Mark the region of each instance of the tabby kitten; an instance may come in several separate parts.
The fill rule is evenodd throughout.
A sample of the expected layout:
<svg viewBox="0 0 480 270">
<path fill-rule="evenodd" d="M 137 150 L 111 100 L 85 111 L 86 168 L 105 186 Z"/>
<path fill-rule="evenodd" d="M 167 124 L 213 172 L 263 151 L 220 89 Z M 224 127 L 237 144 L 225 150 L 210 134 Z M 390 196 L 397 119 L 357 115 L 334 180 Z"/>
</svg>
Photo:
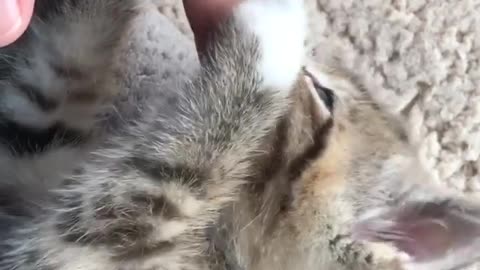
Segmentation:
<svg viewBox="0 0 480 270">
<path fill-rule="evenodd" d="M 296 0 L 247 0 L 236 7 L 231 18 L 219 25 L 206 47 L 200 73 L 178 91 L 178 98 L 165 109 L 156 97 L 151 97 L 137 116 L 110 130 L 117 93 L 113 81 L 113 60 L 142 1 L 131 0 L 38 0 L 34 22 L 22 40 L 1 51 L 0 106 L 2 129 L 1 192 L 9 195 L 1 204 L 0 270 L 30 270 L 37 269 L 173 270 L 228 269 L 262 270 L 277 269 L 431 269 L 450 270 L 475 260 L 480 236 L 480 207 L 477 203 L 430 184 L 428 175 L 421 167 L 403 126 L 372 100 L 367 91 L 336 64 L 310 64 L 305 61 L 303 45 L 307 30 L 303 2 Z M 410 255 L 411 260 L 404 260 L 397 251 Z"/>
</svg>

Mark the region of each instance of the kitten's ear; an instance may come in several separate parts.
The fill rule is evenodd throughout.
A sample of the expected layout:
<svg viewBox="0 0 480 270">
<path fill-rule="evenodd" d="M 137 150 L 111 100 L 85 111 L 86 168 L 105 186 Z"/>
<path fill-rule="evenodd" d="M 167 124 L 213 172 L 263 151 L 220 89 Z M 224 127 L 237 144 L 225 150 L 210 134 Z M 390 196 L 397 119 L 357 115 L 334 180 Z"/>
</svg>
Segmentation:
<svg viewBox="0 0 480 270">
<path fill-rule="evenodd" d="M 291 105 L 290 110 L 287 116 L 288 122 L 288 131 L 289 144 L 297 145 L 293 148 L 299 148 L 297 143 L 309 141 L 305 138 L 312 138 L 315 140 L 316 134 L 327 125 L 330 128 L 334 109 L 335 97 L 334 93 L 320 84 L 315 76 L 304 68 L 302 73 L 299 77 L 291 94 Z M 299 142 L 295 142 L 297 139 Z"/>
<path fill-rule="evenodd" d="M 336 97 L 332 90 L 328 89 L 319 82 L 317 75 L 304 68 L 295 86 L 295 89 L 291 92 L 292 104 L 290 114 L 289 116 L 293 122 L 292 124 L 300 126 L 304 129 L 309 126 L 314 130 L 319 128 L 331 119 L 333 114 Z"/>
<path fill-rule="evenodd" d="M 334 98 L 333 93 L 326 92 L 330 90 L 321 89 L 312 75 L 308 74 L 304 71 L 299 77 L 290 94 L 291 105 L 288 112 L 279 124 L 276 134 L 276 139 L 271 139 L 275 142 L 274 149 L 281 146 L 282 160 L 286 163 L 281 167 L 286 168 L 289 179 L 293 180 L 300 176 L 304 169 L 317 157 L 319 152 L 325 149 L 332 132 L 333 122 L 332 118 Z M 275 159 L 278 159 L 275 149 Z"/>
<path fill-rule="evenodd" d="M 390 206 L 373 211 L 358 221 L 353 227 L 354 239 L 389 243 L 410 256 L 415 267 L 413 269 L 445 269 L 455 269 L 460 266 L 474 262 L 480 257 L 477 253 L 480 246 L 480 204 L 460 199 L 451 198 L 435 201 L 420 201 L 406 202 L 398 206 Z"/>
<path fill-rule="evenodd" d="M 311 100 L 312 105 L 315 109 L 311 112 L 313 117 L 319 117 L 325 120 L 326 119 L 331 117 L 333 113 L 334 108 L 336 101 L 336 97 L 333 91 L 320 82 L 318 78 L 318 74 L 315 74 L 306 68 L 303 68 L 303 77 L 304 85 L 308 91 L 308 96 Z"/>
</svg>

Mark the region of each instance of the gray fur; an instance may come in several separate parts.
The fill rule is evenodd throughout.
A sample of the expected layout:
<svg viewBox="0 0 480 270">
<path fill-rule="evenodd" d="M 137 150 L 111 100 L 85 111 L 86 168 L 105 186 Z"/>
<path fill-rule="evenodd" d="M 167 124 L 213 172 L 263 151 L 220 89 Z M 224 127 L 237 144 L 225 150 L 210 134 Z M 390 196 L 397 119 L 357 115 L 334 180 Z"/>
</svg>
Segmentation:
<svg viewBox="0 0 480 270">
<path fill-rule="evenodd" d="M 153 98 L 141 119 L 132 122 L 115 135 L 111 136 L 84 159 L 76 163 L 77 173 L 60 182 L 59 190 L 51 194 L 51 199 L 43 201 L 41 208 L 28 219 L 9 226 L 9 233 L 2 241 L 7 251 L 0 254 L 0 269 L 69 269 L 74 266 L 83 269 L 119 269 L 199 269 L 208 262 L 203 258 L 204 229 L 216 222 L 220 210 L 235 198 L 238 188 L 251 174 L 254 159 L 264 139 L 286 109 L 288 103 L 285 96 L 262 86 L 262 76 L 256 71 L 261 54 L 257 38 L 233 19 L 216 32 L 218 36 L 210 46 L 201 74 L 183 88 L 171 110 L 157 107 Z M 113 14 L 101 13 L 104 6 L 113 12 L 118 5 L 108 0 L 89 8 L 92 2 L 87 1 L 70 10 L 64 6 L 60 7 L 64 12 L 52 16 L 52 25 L 45 28 L 44 22 L 37 23 L 46 31 L 54 31 L 51 38 L 66 41 L 97 39 L 92 44 L 81 44 L 79 49 L 91 54 L 85 64 L 98 64 L 100 74 L 92 73 L 104 80 L 109 80 L 108 55 L 99 59 L 93 53 L 105 51 L 104 42 L 110 47 L 111 32 L 97 31 L 98 23 L 113 27 L 116 23 L 109 22 Z M 26 51 L 34 53 L 38 50 L 39 66 L 64 59 L 47 59 L 51 45 L 43 47 L 27 40 Z M 68 62 L 64 72 L 57 73 L 60 81 L 69 69 L 77 68 L 70 80 L 82 76 L 79 83 L 86 82 L 80 66 Z M 82 31 L 75 36 L 61 30 L 68 27 L 70 22 Z M 36 66 L 28 66 L 28 72 L 41 77 L 49 69 L 35 70 Z M 128 24 L 128 17 L 122 17 L 125 22 L 113 30 L 125 35 L 123 24 Z M 91 11 L 81 16 L 78 26 L 75 16 L 79 10 Z M 102 95 L 103 88 L 89 88 L 93 95 Z M 66 51 L 64 57 L 68 59 L 76 55 L 77 51 Z M 79 85 L 74 81 L 69 81 L 68 87 Z M 90 24 L 82 22 L 83 18 L 94 21 Z M 67 22 L 61 28 L 59 22 Z"/>
<path fill-rule="evenodd" d="M 432 269 L 450 270 L 473 261 L 475 253 L 462 260 L 448 258 L 478 245 L 480 204 L 435 187 L 420 164 L 402 123 L 375 103 L 361 84 L 337 63 L 324 66 L 307 64 L 307 73 L 296 66 L 295 52 L 286 51 L 273 59 L 268 46 L 279 29 L 256 28 L 245 19 L 248 14 L 237 12 L 214 33 L 203 58 L 201 72 L 176 91 L 178 95 L 167 106 L 154 95 L 137 109 L 138 114 L 120 120 L 112 113 L 120 95 L 112 83 L 114 58 L 142 1 L 90 0 L 38 0 L 36 17 L 27 35 L 13 46 L 0 51 L 7 61 L 0 62 L 0 100 L 8 100 L 15 96 L 23 101 L 12 106 L 0 102 L 0 123 L 12 132 L 11 122 L 28 142 L 41 139 L 45 147 L 23 147 L 29 151 L 11 151 L 12 137 L 1 133 L 4 148 L 0 148 L 0 270 L 67 270 L 71 269 L 140 270 L 250 270 L 335 269 L 384 270 Z M 423 264 L 403 262 L 392 245 L 373 245 L 371 241 L 398 243 L 411 236 L 405 226 L 425 222 L 433 230 L 447 227 L 452 246 L 432 245 L 417 235 L 413 235 L 420 246 L 439 248 L 440 254 L 433 252 Z M 252 20 L 261 24 L 263 15 L 279 20 L 302 5 L 293 0 L 248 0 Z M 264 65 L 265 58 L 284 64 L 292 74 L 276 73 L 278 66 Z M 66 129 L 80 135 L 72 140 L 60 140 Z M 27 113 L 33 109 L 43 120 L 31 123 Z M 299 78 L 289 88 L 280 74 Z M 441 254 L 447 247 L 452 254 Z M 301 23 L 301 18 L 286 25 Z M 278 13 L 267 13 L 273 7 Z"/>
</svg>

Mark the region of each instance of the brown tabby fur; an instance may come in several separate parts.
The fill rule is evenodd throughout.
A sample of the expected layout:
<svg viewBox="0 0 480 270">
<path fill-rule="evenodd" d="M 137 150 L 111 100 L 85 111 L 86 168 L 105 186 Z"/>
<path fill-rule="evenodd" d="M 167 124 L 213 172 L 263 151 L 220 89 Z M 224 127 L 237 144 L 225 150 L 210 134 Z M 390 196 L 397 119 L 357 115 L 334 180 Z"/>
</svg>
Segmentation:
<svg viewBox="0 0 480 270">
<path fill-rule="evenodd" d="M 235 8 L 233 16 L 220 25 L 207 45 L 200 73 L 178 90 L 178 96 L 167 105 L 154 93 L 133 93 L 144 96 L 145 104 L 130 104 L 138 107 L 136 115 L 114 114 L 118 92 L 114 85 L 113 60 L 143 2 L 131 0 L 38 0 L 33 24 L 23 39 L 0 51 L 0 121 L 0 194 L 0 270 L 97 270 L 266 270 L 321 269 L 398 270 L 419 269 L 452 270 L 476 260 L 480 233 L 480 206 L 477 202 L 436 186 L 421 165 L 407 131 L 401 122 L 376 103 L 359 81 L 340 65 L 341 53 L 324 51 L 321 61 L 310 63 L 304 60 L 305 17 L 303 3 L 297 0 L 247 0 Z M 407 253 L 412 260 L 405 260 L 399 252 Z"/>
</svg>

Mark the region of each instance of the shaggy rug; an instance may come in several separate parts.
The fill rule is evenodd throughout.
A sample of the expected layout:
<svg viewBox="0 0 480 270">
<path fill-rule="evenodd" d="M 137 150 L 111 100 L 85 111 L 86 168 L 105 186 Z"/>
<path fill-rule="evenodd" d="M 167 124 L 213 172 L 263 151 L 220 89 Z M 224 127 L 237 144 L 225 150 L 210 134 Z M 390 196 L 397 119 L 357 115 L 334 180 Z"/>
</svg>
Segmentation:
<svg viewBox="0 0 480 270">
<path fill-rule="evenodd" d="M 436 178 L 453 188 L 472 194 L 480 190 L 480 87 L 480 15 L 480 1 L 474 0 L 307 0 L 311 22 L 311 33 L 308 45 L 312 50 L 320 51 L 325 40 L 338 42 L 347 49 L 349 56 L 348 62 L 351 68 L 360 72 L 375 97 L 396 113 L 403 114 L 408 118 L 419 141 L 421 155 L 426 166 L 431 168 Z M 198 67 L 191 33 L 186 20 L 180 0 L 152 0 L 152 6 L 139 21 L 133 39 L 126 49 L 123 74 L 128 74 L 122 79 L 127 89 L 149 88 L 153 84 L 167 90 Z"/>
</svg>

